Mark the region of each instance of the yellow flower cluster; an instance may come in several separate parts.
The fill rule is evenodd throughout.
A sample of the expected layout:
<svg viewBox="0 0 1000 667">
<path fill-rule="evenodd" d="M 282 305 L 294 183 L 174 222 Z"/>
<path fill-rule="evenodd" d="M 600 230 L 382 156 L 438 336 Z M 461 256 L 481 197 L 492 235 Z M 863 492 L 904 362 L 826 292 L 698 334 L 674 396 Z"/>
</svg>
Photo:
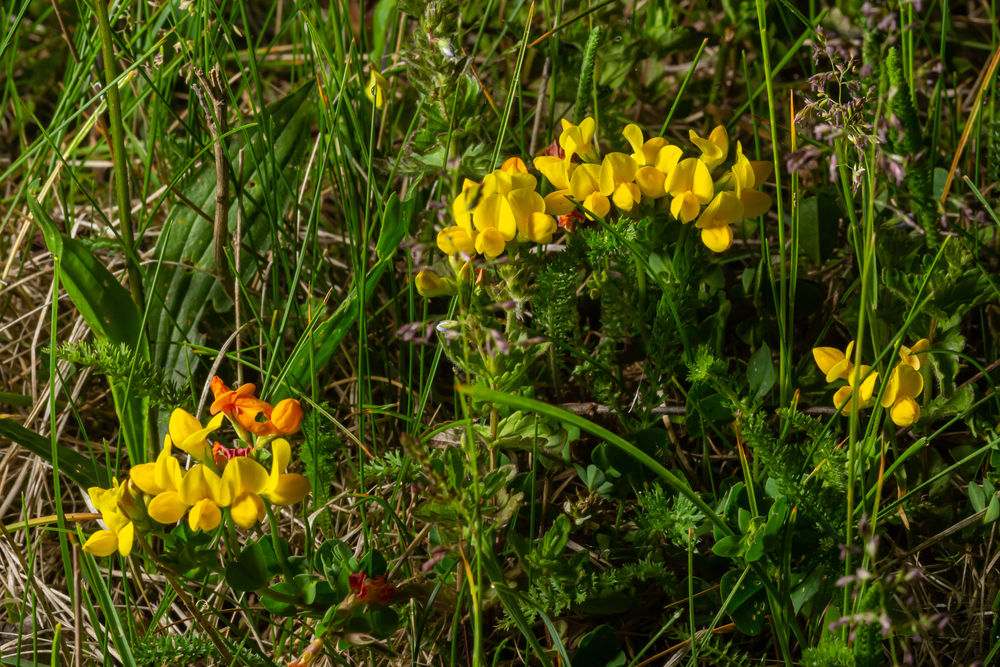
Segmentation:
<svg viewBox="0 0 1000 667">
<path fill-rule="evenodd" d="M 205 427 L 193 416 L 179 408 L 172 413 L 164 446 L 155 462 L 133 466 L 125 483 L 114 482 L 112 489 L 90 488 L 89 493 L 107 528 L 92 535 L 82 548 L 96 556 L 109 556 L 115 551 L 128 556 L 135 536 L 133 521 L 148 518 L 165 525 L 176 523 L 186 516 L 191 529 L 211 531 L 221 523 L 223 509 L 228 507 L 233 523 L 248 529 L 267 516 L 264 501 L 283 506 L 297 504 L 310 493 L 310 484 L 304 476 L 285 472 L 291 457 L 289 442 L 280 436 L 298 431 L 301 410 L 296 401 L 280 403 L 274 408 L 252 397 L 253 385 L 246 385 L 234 391 L 214 380 L 211 387 L 217 396 L 212 411 L 217 413 Z M 209 444 L 207 437 L 222 426 L 224 416 L 229 418 L 237 432 L 248 437 L 244 424 L 247 414 L 259 414 L 263 405 L 270 418 L 270 428 L 257 438 L 256 445 L 233 449 Z M 185 471 L 173 454 L 175 445 L 197 462 Z M 270 443 L 270 472 L 254 458 L 255 453 Z"/>
<path fill-rule="evenodd" d="M 921 339 L 911 347 L 902 346 L 899 353 L 901 360 L 892 371 L 882 394 L 880 405 L 888 411 L 893 422 L 898 426 L 905 427 L 916 423 L 920 417 L 920 407 L 916 400 L 923 391 L 923 377 L 920 372 L 929 344 L 928 339 Z M 834 406 L 847 416 L 851 413 L 851 393 L 858 390 L 858 407 L 868 407 L 872 404 L 878 373 L 869 373 L 870 366 L 864 365 L 855 365 L 851 360 L 854 344 L 852 340 L 844 353 L 835 348 L 821 347 L 813 348 L 814 359 L 829 384 L 838 380 L 847 380 L 848 385 L 840 387 L 834 395 Z"/>
<path fill-rule="evenodd" d="M 563 156 L 538 156 L 533 163 L 555 190 L 543 198 L 536 190 L 537 181 L 520 158 L 511 158 L 478 183 L 467 179 L 451 207 L 455 224 L 442 230 L 437 237 L 437 247 L 448 257 L 481 255 L 493 260 L 519 239 L 548 244 L 558 226 L 557 218 L 573 214 L 579 207 L 589 220 L 609 215 L 612 205 L 623 215 L 635 215 L 645 199 L 656 205 L 656 200 L 669 197 L 669 213 L 684 224 L 695 220 L 706 246 L 715 253 L 729 249 L 733 239 L 731 226 L 745 217 L 757 217 L 767 212 L 773 201 L 758 189 L 771 173 L 772 164 L 748 160 L 737 141 L 735 164 L 715 181 L 711 174 L 729 157 L 730 143 L 725 127 L 718 126 L 706 140 L 691 130 L 690 139 L 702 155 L 684 159 L 684 150 L 657 136 L 645 141 L 641 128 L 631 123 L 621 132 L 633 150 L 632 154 L 613 152 L 602 157 L 594 141 L 596 123 L 591 117 L 576 125 L 563 119 L 558 143 Z M 417 274 L 415 283 L 419 293 L 426 297 L 455 293 L 455 282 L 425 270 Z"/>
</svg>

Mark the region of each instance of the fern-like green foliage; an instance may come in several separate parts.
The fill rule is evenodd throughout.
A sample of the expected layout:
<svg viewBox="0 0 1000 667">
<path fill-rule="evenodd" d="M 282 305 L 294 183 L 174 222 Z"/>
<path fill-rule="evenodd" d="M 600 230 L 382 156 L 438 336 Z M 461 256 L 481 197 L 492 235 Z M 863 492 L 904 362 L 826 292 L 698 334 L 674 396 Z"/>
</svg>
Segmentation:
<svg viewBox="0 0 1000 667">
<path fill-rule="evenodd" d="M 805 667 L 855 667 L 855 657 L 851 649 L 835 638 L 828 638 L 815 647 L 808 648 L 803 652 L 802 663 Z"/>
<path fill-rule="evenodd" d="M 928 246 L 933 248 L 939 246 L 939 236 L 934 228 L 935 214 L 931 199 L 932 192 L 930 170 L 918 156 L 924 149 L 923 137 L 917 112 L 912 103 L 910 88 L 904 73 L 897 49 L 893 47 L 889 49 L 886 63 L 890 80 L 895 92 L 890 101 L 890 109 L 903 125 L 904 131 L 903 136 L 894 142 L 896 151 L 901 154 L 911 156 L 906 180 L 917 219 L 925 229 Z"/>
<path fill-rule="evenodd" d="M 642 509 L 637 520 L 644 529 L 664 537 L 668 542 L 687 549 L 689 542 L 689 531 L 702 523 L 705 518 L 702 512 L 685 496 L 678 494 L 669 496 L 660 485 L 653 485 L 647 491 L 638 491 L 638 502 Z"/>
<path fill-rule="evenodd" d="M 150 361 L 137 356 L 133 350 L 124 343 L 117 345 L 104 338 L 99 338 L 93 343 L 82 341 L 62 344 L 55 351 L 56 358 L 81 366 L 93 367 L 100 373 L 105 375 L 114 383 L 123 387 L 128 386 L 131 393 L 137 396 L 147 398 L 155 405 L 169 410 L 174 408 L 188 406 L 191 397 L 186 391 L 186 384 L 176 384 L 172 382 L 164 382 L 162 371 L 156 369 Z"/>
<path fill-rule="evenodd" d="M 566 340 L 578 327 L 578 317 L 576 303 L 578 257 L 569 252 L 557 253 L 552 260 L 546 263 L 539 273 L 537 280 L 537 290 L 534 297 L 535 317 L 540 329 L 553 340 Z"/>
<path fill-rule="evenodd" d="M 310 511 L 312 512 L 326 504 L 330 497 L 330 482 L 335 470 L 334 456 L 342 447 L 342 443 L 336 434 L 334 427 L 322 414 L 319 410 L 312 410 L 303 418 L 301 431 L 304 437 L 301 449 L 300 456 L 304 468 L 303 472 L 309 481 L 312 489 Z M 325 530 L 330 530 L 331 525 L 329 512 L 324 512 L 318 516 L 318 525 Z M 329 412 L 328 404 L 322 403 L 320 407 Z"/>
<path fill-rule="evenodd" d="M 219 659 L 218 649 L 206 635 L 190 632 L 183 635 L 147 635 L 136 639 L 132 647 L 133 656 L 138 664 L 155 666 L 170 665 L 215 664 Z M 258 654 L 242 649 L 227 641 L 229 650 L 235 655 L 238 651 L 238 664 L 250 667 L 270 667 L 275 664 Z"/>
<path fill-rule="evenodd" d="M 580 74 L 575 107 L 575 123 L 579 124 L 585 117 L 593 86 L 593 79 L 597 48 L 601 37 L 601 27 L 597 26 L 592 29 L 586 45 Z"/>
<path fill-rule="evenodd" d="M 886 664 L 882 646 L 882 636 L 880 623 L 860 623 L 855 630 L 854 656 L 856 667 L 882 667 Z M 880 607 L 880 594 L 877 587 L 871 586 L 862 600 L 859 610 L 860 613 L 879 611 Z"/>
</svg>

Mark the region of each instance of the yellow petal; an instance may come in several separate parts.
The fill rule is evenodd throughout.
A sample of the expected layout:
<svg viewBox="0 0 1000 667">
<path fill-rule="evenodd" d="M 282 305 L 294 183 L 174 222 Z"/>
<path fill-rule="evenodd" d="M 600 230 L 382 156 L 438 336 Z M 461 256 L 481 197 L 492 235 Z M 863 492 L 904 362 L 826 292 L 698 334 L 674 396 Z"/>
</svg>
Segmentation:
<svg viewBox="0 0 1000 667">
<path fill-rule="evenodd" d="M 431 270 L 424 270 L 419 272 L 414 278 L 414 283 L 418 292 L 422 297 L 429 298 L 457 293 L 457 287 L 452 281 L 438 276 Z"/>
<path fill-rule="evenodd" d="M 880 406 L 887 409 L 894 405 L 899 395 L 899 366 L 897 366 L 890 374 L 885 384 L 880 402 Z"/>
<path fill-rule="evenodd" d="M 494 228 L 487 228 L 480 233 L 476 240 L 476 250 L 487 258 L 491 260 L 503 253 L 505 249 L 505 241 L 500 231 Z"/>
<path fill-rule="evenodd" d="M 173 524 L 180 520 L 184 515 L 189 507 L 180 501 L 179 493 L 169 491 L 160 494 L 151 500 L 147 509 L 149 516 L 159 523 L 166 524 Z"/>
<path fill-rule="evenodd" d="M 724 225 L 702 229 L 702 241 L 710 250 L 717 253 L 725 251 L 731 246 L 733 238 L 733 233 L 731 227 L 727 224 L 722 224 Z"/>
<path fill-rule="evenodd" d="M 157 485 L 155 479 L 155 473 L 156 463 L 146 463 L 131 467 L 129 475 L 133 482 L 145 493 L 152 495 L 162 493 L 164 489 Z"/>
<path fill-rule="evenodd" d="M 388 81 L 373 67 L 370 74 L 369 82 L 365 89 L 366 96 L 370 102 L 374 102 L 377 109 L 383 109 L 385 105 L 385 91 L 388 87 Z"/>
<path fill-rule="evenodd" d="M 198 502 L 192 507 L 188 517 L 189 527 L 193 530 L 197 530 L 210 531 L 215 529 L 221 521 L 221 509 L 210 499 L 206 498 Z"/>
<path fill-rule="evenodd" d="M 641 128 L 634 124 L 629 124 L 623 129 L 622 133 L 631 146 L 634 153 L 639 153 L 642 149 L 644 141 Z"/>
<path fill-rule="evenodd" d="M 251 493 L 243 493 L 236 497 L 230 510 L 233 521 L 239 526 L 245 528 L 251 528 L 266 515 L 264 509 L 263 502 L 258 495 Z"/>
<path fill-rule="evenodd" d="M 920 414 L 920 407 L 913 398 L 906 396 L 902 396 L 893 406 L 890 413 L 892 420 L 897 426 L 904 427 L 911 426 L 919 420 Z"/>
<path fill-rule="evenodd" d="M 444 254 L 449 256 L 457 254 L 461 252 L 471 256 L 475 254 L 474 240 L 465 228 L 457 225 L 445 228 L 437 235 L 437 246 Z"/>
<path fill-rule="evenodd" d="M 510 192 L 508 200 L 516 225 L 516 230 L 527 237 L 528 222 L 534 213 L 543 213 L 545 210 L 545 203 L 543 198 L 538 193 L 531 190 L 521 189 Z"/>
<path fill-rule="evenodd" d="M 535 190 L 537 185 L 537 180 L 534 175 L 527 173 L 514 173 L 510 175 L 511 183 L 510 192 L 520 189 Z"/>
<path fill-rule="evenodd" d="M 697 197 L 691 192 L 685 192 L 674 198 L 671 203 L 671 213 L 679 220 L 684 223 L 689 222 L 697 217 L 700 210 L 700 206 Z"/>
<path fill-rule="evenodd" d="M 637 187 L 634 183 L 622 183 L 616 187 L 613 193 L 613 200 L 617 208 L 624 212 L 630 212 L 637 203 L 638 198 L 641 197 Z M 634 192 L 632 188 L 636 188 Z"/>
<path fill-rule="evenodd" d="M 843 386 L 836 391 L 833 399 L 834 407 L 838 409 L 843 414 L 849 416 L 851 412 L 852 399 L 851 395 L 852 389 L 848 386 Z"/>
<path fill-rule="evenodd" d="M 310 484 L 307 478 L 302 475 L 294 473 L 286 473 L 278 476 L 277 482 L 273 488 L 269 489 L 266 496 L 272 503 L 283 506 L 293 505 L 301 501 L 309 495 L 310 491 Z"/>
<path fill-rule="evenodd" d="M 209 434 L 221 427 L 225 413 L 221 412 L 213 417 L 205 428 L 201 428 L 201 424 L 194 420 L 198 428 L 192 431 L 185 433 L 185 438 L 174 437 L 171 427 L 171 434 L 172 440 L 184 451 L 199 460 L 203 460 L 209 456 L 211 452 L 211 447 L 206 439 Z M 173 416 L 170 423 L 173 424 Z"/>
<path fill-rule="evenodd" d="M 170 437 L 173 443 L 179 446 L 191 435 L 202 429 L 202 425 L 195 417 L 184 410 L 177 408 L 172 413 L 169 422 L 169 431 Z"/>
<path fill-rule="evenodd" d="M 714 184 L 711 178 L 710 171 L 702 161 L 695 161 L 692 179 L 692 191 L 697 198 L 699 204 L 704 205 L 708 204 L 714 196 Z"/>
<path fill-rule="evenodd" d="M 117 550 L 119 541 L 118 537 L 110 531 L 106 530 L 100 530 L 90 536 L 82 547 L 84 551 L 96 556 L 101 557 L 109 556 Z"/>
<path fill-rule="evenodd" d="M 744 206 L 744 216 L 748 218 L 755 218 L 765 214 L 770 208 L 772 204 L 772 200 L 767 194 L 751 189 L 743 189 L 740 193 L 740 199 Z"/>
<path fill-rule="evenodd" d="M 589 214 L 591 213 L 600 218 L 606 217 L 610 210 L 610 202 L 608 198 L 598 192 L 595 192 L 585 198 L 583 205 L 586 210 L 590 212 L 586 215 L 590 219 L 596 219 Z"/>
<path fill-rule="evenodd" d="M 269 480 L 269 474 L 258 462 L 248 457 L 236 457 L 229 461 L 224 468 L 222 478 L 222 488 L 231 493 L 232 499 L 243 493 L 259 494 L 266 488 Z"/>
<path fill-rule="evenodd" d="M 754 187 L 759 188 L 770 176 L 773 170 L 773 163 L 761 161 L 751 161 L 750 164 L 754 174 Z"/>
<path fill-rule="evenodd" d="M 865 378 L 860 387 L 860 400 L 861 404 L 867 404 L 871 398 L 878 375 L 878 373 L 874 372 L 869 374 L 870 366 L 864 365 L 856 366 L 851 375 L 849 383 L 852 387 L 856 386 L 858 379 Z"/>
<path fill-rule="evenodd" d="M 706 140 L 700 137 L 694 130 L 689 130 L 689 137 L 691 142 L 697 146 L 702 152 L 701 161 L 705 164 L 709 171 L 713 170 L 717 166 L 725 159 L 722 148 L 715 142 L 711 138 Z"/>
<path fill-rule="evenodd" d="M 223 506 L 229 505 L 232 495 L 227 495 L 220 478 L 216 473 L 203 464 L 199 464 L 190 469 L 184 476 L 178 490 L 180 501 L 187 505 L 192 506 L 204 499 L 209 498 Z"/>
<path fill-rule="evenodd" d="M 118 534 L 118 543 L 117 548 L 119 553 L 123 556 L 127 557 L 131 551 L 134 539 L 134 524 L 130 521 Z"/>
<path fill-rule="evenodd" d="M 599 190 L 599 179 L 601 167 L 596 165 L 584 164 L 578 166 L 575 170 L 571 178 L 570 185 L 570 191 L 573 198 L 578 202 L 582 202 L 591 194 Z"/>
<path fill-rule="evenodd" d="M 929 349 L 931 343 L 926 339 L 921 339 L 910 348 L 901 345 L 900 356 L 903 362 L 909 365 L 919 371 L 923 361 L 926 356 L 925 350 Z"/>
<path fill-rule="evenodd" d="M 653 199 L 663 197 L 666 193 L 664 188 L 665 178 L 664 174 L 658 168 L 646 166 L 637 170 L 635 180 L 643 196 Z"/>
<path fill-rule="evenodd" d="M 660 171 L 668 178 L 678 164 L 683 153 L 679 147 L 671 145 L 663 147 L 657 154 L 654 165 Z"/>
<path fill-rule="evenodd" d="M 914 399 L 920 396 L 923 390 L 923 378 L 919 371 L 915 370 L 912 366 L 904 364 L 897 365 L 898 379 L 898 396 L 906 396 Z"/>
<path fill-rule="evenodd" d="M 600 172 L 600 193 L 605 196 L 611 196 L 619 184 L 633 182 L 638 166 L 631 156 L 621 153 L 611 153 L 604 157 Z"/>
<path fill-rule="evenodd" d="M 544 198 L 546 213 L 555 216 L 567 215 L 573 211 L 575 207 L 573 203 L 567 197 L 570 193 L 569 189 L 565 189 L 551 193 Z"/>
<path fill-rule="evenodd" d="M 654 137 L 644 143 L 640 152 L 637 153 L 632 156 L 640 166 L 652 166 L 654 165 L 658 155 L 663 148 L 668 145 L 667 140 L 660 137 Z"/>
<path fill-rule="evenodd" d="M 734 224 L 740 221 L 744 215 L 744 206 L 740 198 L 728 192 L 723 192 L 718 195 L 717 199 L 721 202 L 717 214 L 717 220 L 729 224 Z"/>
<path fill-rule="evenodd" d="M 170 448 L 166 447 L 161 452 L 157 458 L 154 469 L 155 481 L 158 486 L 165 491 L 177 491 L 182 480 L 183 474 L 178 461 L 171 454 Z"/>
<path fill-rule="evenodd" d="M 830 372 L 836 365 L 845 360 L 845 354 L 836 348 L 828 347 L 819 347 L 813 349 L 813 357 L 822 373 L 826 374 Z"/>
<path fill-rule="evenodd" d="M 572 169 L 572 163 L 554 156 L 542 156 L 534 159 L 534 166 L 548 179 L 552 186 L 560 190 L 564 190 L 569 188 L 569 180 Z"/>
<path fill-rule="evenodd" d="M 827 373 L 826 380 L 828 382 L 833 382 L 839 379 L 847 379 L 849 373 L 853 366 L 852 362 L 846 358 L 836 365 Z"/>
<path fill-rule="evenodd" d="M 527 167 L 522 159 L 518 157 L 510 157 L 501 166 L 501 170 L 511 174 L 518 173 L 528 173 Z"/>
<path fill-rule="evenodd" d="M 553 216 L 543 213 L 536 212 L 527 220 L 523 234 L 527 238 L 537 243 L 549 243 L 558 226 L 557 222 Z"/>
<path fill-rule="evenodd" d="M 596 128 L 596 122 L 594 118 L 588 117 L 581 122 L 578 127 L 582 137 L 583 143 L 589 145 L 592 141 Z"/>
</svg>

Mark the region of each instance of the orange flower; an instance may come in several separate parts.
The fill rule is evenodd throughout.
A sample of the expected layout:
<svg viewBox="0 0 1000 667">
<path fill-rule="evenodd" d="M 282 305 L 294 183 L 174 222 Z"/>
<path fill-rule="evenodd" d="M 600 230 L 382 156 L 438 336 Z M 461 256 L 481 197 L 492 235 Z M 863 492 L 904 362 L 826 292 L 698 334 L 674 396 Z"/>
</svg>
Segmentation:
<svg viewBox="0 0 1000 667">
<path fill-rule="evenodd" d="M 210 384 L 215 398 L 210 410 L 213 415 L 221 411 L 230 419 L 255 435 L 263 436 L 289 435 L 298 431 L 302 415 L 302 408 L 296 399 L 285 399 L 274 406 L 251 395 L 256 387 L 252 384 L 245 384 L 235 391 L 226 386 L 221 379 L 215 376 Z"/>
</svg>

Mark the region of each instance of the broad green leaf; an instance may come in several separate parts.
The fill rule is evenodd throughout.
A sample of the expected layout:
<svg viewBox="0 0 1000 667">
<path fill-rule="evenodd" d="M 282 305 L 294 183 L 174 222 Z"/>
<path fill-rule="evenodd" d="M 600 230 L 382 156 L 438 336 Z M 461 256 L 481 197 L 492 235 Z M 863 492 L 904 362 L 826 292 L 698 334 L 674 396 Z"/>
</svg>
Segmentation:
<svg viewBox="0 0 1000 667">
<path fill-rule="evenodd" d="M 972 480 L 968 486 L 969 499 L 973 509 L 975 512 L 979 512 L 985 509 L 985 496 L 982 488 Z"/>
<path fill-rule="evenodd" d="M 57 445 L 60 471 L 81 487 L 86 488 L 97 486 L 104 488 L 110 487 L 107 471 L 97 466 L 93 460 L 61 445 Z M 51 462 L 52 445 L 50 441 L 24 427 L 12 419 L 0 417 L 0 436 L 11 440 L 41 458 Z"/>
<path fill-rule="evenodd" d="M 986 514 L 984 517 L 984 524 L 988 524 L 993 522 L 1000 518 L 1000 498 L 994 494 L 991 498 Z"/>
<path fill-rule="evenodd" d="M 733 595 L 727 610 L 735 625 L 745 634 L 753 636 L 759 634 L 764 626 L 766 611 L 766 593 L 760 579 L 755 576 L 751 577 L 745 577 L 743 582 L 738 589 L 734 587 L 743 572 L 739 570 L 733 570 L 724 575 L 720 583 L 720 594 L 724 600 Z"/>
<path fill-rule="evenodd" d="M 830 198 L 824 195 L 805 198 L 799 210 L 799 241 L 802 251 L 814 264 L 819 265 L 830 257 L 837 244 L 840 212 L 835 202 Z"/>
<path fill-rule="evenodd" d="M 235 591 L 244 592 L 255 591 L 266 586 L 268 581 L 266 557 L 264 550 L 259 542 L 249 542 L 236 560 L 230 562 L 226 567 L 225 576 L 227 584 Z"/>
<path fill-rule="evenodd" d="M 356 280 L 351 291 L 329 318 L 317 326 L 311 334 L 307 332 L 287 363 L 284 379 L 270 399 L 275 402 L 295 394 L 309 386 L 312 379 L 311 368 L 321 369 L 325 367 L 345 337 L 352 329 L 358 316 L 358 285 Z M 398 199 L 394 193 L 387 202 L 376 249 L 378 259 L 365 279 L 364 298 L 366 303 L 370 301 L 383 274 L 391 265 L 391 258 L 408 228 L 409 210 L 403 211 Z"/>
<path fill-rule="evenodd" d="M 741 540 L 739 536 L 733 535 L 729 535 L 716 542 L 712 549 L 713 553 L 718 556 L 726 558 L 734 558 L 740 555 L 742 550 Z"/>
<path fill-rule="evenodd" d="M 581 639 L 574 657 L 574 667 L 607 667 L 610 663 L 614 663 L 620 654 L 618 635 L 614 629 L 607 625 L 600 625 Z"/>
<path fill-rule="evenodd" d="M 36 221 L 41 228 L 50 252 L 59 259 L 60 281 L 76 308 L 95 334 L 116 344 L 124 344 L 148 360 L 148 347 L 142 331 L 142 316 L 128 292 L 91 251 L 75 239 L 62 235 L 58 228 L 34 197 L 29 197 L 29 204 Z M 145 462 L 144 442 L 145 416 L 148 410 L 148 401 L 128 393 L 125 386 L 111 382 L 112 395 L 131 464 L 136 465 Z"/>
<path fill-rule="evenodd" d="M 750 390 L 755 399 L 761 398 L 767 394 L 775 383 L 776 378 L 770 349 L 765 342 L 751 356 L 747 372 Z"/>
<path fill-rule="evenodd" d="M 153 359 L 169 379 L 177 372 L 185 378 L 188 374 L 188 361 L 184 359 L 182 341 L 198 342 L 202 339 L 198 329 L 209 300 L 220 310 L 231 307 L 216 278 L 213 242 L 213 225 L 188 206 L 180 204 L 172 211 L 157 244 L 154 255 L 160 264 L 153 293 L 147 295 L 150 304 L 149 331 L 154 342 Z M 283 206 L 292 201 L 293 193 L 285 188 L 283 177 L 292 188 L 296 184 L 288 172 L 308 149 L 314 109 L 309 97 L 314 86 L 308 84 L 268 106 L 257 126 L 250 130 L 251 142 L 245 153 L 246 195 L 244 199 L 243 244 L 262 256 L 269 249 L 271 241 L 269 217 L 275 213 L 264 207 L 265 193 L 276 192 L 275 197 Z M 183 190 L 184 196 L 211 217 L 215 204 L 215 167 L 209 160 L 192 178 L 189 185 Z M 251 253 L 243 252 L 240 274 L 244 283 L 250 282 L 259 268 Z M 227 150 L 234 161 L 239 149 L 246 146 L 243 136 L 236 135 Z M 231 233 L 236 230 L 237 202 L 234 194 L 230 207 L 228 225 Z M 155 264 L 146 269 L 151 276 L 158 270 Z M 274 139 L 273 143 L 262 139 L 268 135 Z M 265 125 L 272 128 L 265 134 Z"/>
<path fill-rule="evenodd" d="M 390 25 L 390 21 L 395 15 L 397 0 L 378 0 L 373 17 L 372 30 L 372 40 L 373 44 L 372 57 L 372 62 L 376 61 L 382 57 L 385 45 L 390 33 L 394 26 Z"/>
</svg>

